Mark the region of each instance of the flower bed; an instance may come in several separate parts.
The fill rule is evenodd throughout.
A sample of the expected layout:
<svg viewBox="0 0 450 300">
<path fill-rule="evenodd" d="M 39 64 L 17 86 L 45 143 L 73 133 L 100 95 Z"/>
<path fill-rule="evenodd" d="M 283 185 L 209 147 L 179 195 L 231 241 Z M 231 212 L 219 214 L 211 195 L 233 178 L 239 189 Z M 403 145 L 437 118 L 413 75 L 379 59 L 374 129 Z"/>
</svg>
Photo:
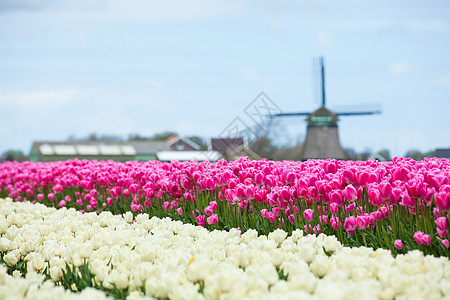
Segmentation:
<svg viewBox="0 0 450 300">
<path fill-rule="evenodd" d="M 228 162 L 221 160 L 215 163 L 203 162 L 129 162 L 125 163 L 71 160 L 60 162 L 38 163 L 27 162 L 23 163 L 9 162 L 0 164 L 0 196 L 11 197 L 17 201 L 33 201 L 56 207 L 73 207 L 82 211 L 111 211 L 115 214 L 131 211 L 135 215 L 145 212 L 152 216 L 167 217 L 187 223 L 197 224 L 211 230 L 237 228 L 243 232 L 253 228 L 260 234 L 266 234 L 280 228 L 290 233 L 300 228 L 309 233 L 335 235 L 343 245 L 390 249 L 395 254 L 417 249 L 427 254 L 449 256 L 450 164 L 448 160 L 435 158 L 418 161 L 397 156 L 392 162 L 363 161 L 309 160 L 305 162 L 277 162 L 265 160 L 253 161 L 244 158 L 237 161 Z"/>
<path fill-rule="evenodd" d="M 44 273 L 55 283 L 75 291 L 84 288 L 71 283 L 67 286 L 66 279 L 71 276 L 85 276 L 87 266 L 94 286 L 110 293 L 116 289 L 127 292 L 121 296 L 137 297 L 145 295 L 151 297 L 177 299 L 240 299 L 246 297 L 252 299 L 342 299 L 355 298 L 403 299 L 414 297 L 437 299 L 450 296 L 450 260 L 445 257 L 424 256 L 422 252 L 415 250 L 395 257 L 387 250 L 362 247 L 356 248 L 343 247 L 335 237 L 322 234 L 305 236 L 302 230 L 295 230 L 289 235 L 280 228 L 264 236 L 251 229 L 242 234 L 236 229 L 225 231 L 209 231 L 205 228 L 168 219 L 150 218 L 147 214 L 116 216 L 108 212 L 83 214 L 73 209 L 56 209 L 37 204 L 15 202 L 10 199 L 2 199 L 0 203 L 0 250 L 3 262 L 8 266 L 8 271 L 16 277 L 27 272 L 27 280 L 6 276 L 4 268 L 0 268 L 0 298 L 13 291 L 21 298 L 25 289 L 12 287 L 19 282 L 32 287 L 29 291 L 38 293 L 37 286 L 44 286 L 41 291 L 51 293 L 49 285 L 38 280 L 31 284 L 26 282 L 35 278 L 34 273 Z M 63 295 L 59 287 L 55 287 L 55 295 Z"/>
</svg>

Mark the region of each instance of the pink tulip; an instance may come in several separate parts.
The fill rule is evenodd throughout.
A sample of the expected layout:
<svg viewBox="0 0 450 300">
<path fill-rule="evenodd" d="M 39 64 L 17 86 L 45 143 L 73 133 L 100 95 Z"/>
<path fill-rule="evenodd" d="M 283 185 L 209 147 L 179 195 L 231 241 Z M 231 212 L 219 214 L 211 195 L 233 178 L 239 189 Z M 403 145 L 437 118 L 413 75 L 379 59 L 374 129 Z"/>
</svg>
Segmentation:
<svg viewBox="0 0 450 300">
<path fill-rule="evenodd" d="M 288 219 L 291 223 L 295 223 L 295 215 L 294 214 L 290 214 L 288 217 Z"/>
<path fill-rule="evenodd" d="M 339 205 L 336 203 L 330 203 L 330 210 L 331 214 L 336 215 L 338 214 L 339 209 Z"/>
<path fill-rule="evenodd" d="M 44 198 L 44 194 L 40 193 L 37 195 L 37 199 L 40 201 L 42 201 Z"/>
<path fill-rule="evenodd" d="M 272 211 L 275 216 L 279 216 L 280 214 L 280 208 L 278 207 L 274 207 L 273 206 Z"/>
<path fill-rule="evenodd" d="M 53 201 L 54 199 L 54 194 L 53 193 L 49 193 L 47 196 L 50 201 Z"/>
<path fill-rule="evenodd" d="M 371 203 L 375 206 L 380 206 L 386 202 L 381 196 L 379 190 L 377 189 L 369 189 L 368 192 L 369 199 Z"/>
<path fill-rule="evenodd" d="M 138 185 L 136 184 L 131 184 L 129 189 L 131 193 L 132 194 L 136 194 L 137 192 Z"/>
<path fill-rule="evenodd" d="M 207 218 L 207 223 L 211 225 L 213 224 L 217 224 L 218 222 L 218 216 L 217 214 L 213 214 Z"/>
<path fill-rule="evenodd" d="M 356 218 L 353 216 L 349 216 L 344 220 L 344 224 L 343 226 L 347 233 L 352 234 L 356 231 Z"/>
<path fill-rule="evenodd" d="M 427 234 L 423 234 L 422 237 L 422 243 L 425 245 L 430 245 L 431 241 L 431 237 Z"/>
<path fill-rule="evenodd" d="M 399 203 L 402 205 L 410 208 L 414 208 L 415 206 L 415 200 L 406 193 L 403 193 L 402 196 L 402 201 Z"/>
<path fill-rule="evenodd" d="M 291 209 L 288 207 L 287 207 L 284 212 L 286 214 L 284 215 L 288 215 L 287 216 L 291 214 Z"/>
<path fill-rule="evenodd" d="M 306 209 L 303 214 L 304 214 L 305 219 L 310 222 L 314 219 L 314 210 L 310 209 Z"/>
<path fill-rule="evenodd" d="M 165 201 L 162 206 L 164 210 L 168 210 L 172 207 L 170 207 L 170 202 L 169 201 Z"/>
<path fill-rule="evenodd" d="M 392 196 L 392 187 L 390 183 L 386 181 L 385 181 L 381 183 L 380 183 L 378 187 L 380 192 L 381 197 L 386 200 L 389 200 Z"/>
<path fill-rule="evenodd" d="M 66 201 L 65 200 L 61 200 L 58 204 L 59 207 L 62 207 L 66 205 Z"/>
<path fill-rule="evenodd" d="M 357 228 L 361 230 L 366 229 L 369 225 L 369 221 L 370 221 L 368 216 L 357 216 L 356 219 L 356 224 Z"/>
<path fill-rule="evenodd" d="M 441 241 L 444 246 L 448 249 L 450 245 L 449 242 L 449 240 L 447 239 L 445 239 Z"/>
<path fill-rule="evenodd" d="M 397 239 L 394 241 L 394 245 L 398 250 L 402 250 L 404 246 L 402 241 L 401 239 Z"/>
<path fill-rule="evenodd" d="M 183 215 L 183 211 L 181 207 L 178 207 L 176 210 L 179 215 Z"/>
<path fill-rule="evenodd" d="M 295 173 L 291 172 L 289 172 L 286 176 L 286 180 L 289 184 L 293 184 L 296 178 L 296 177 Z"/>
<path fill-rule="evenodd" d="M 320 223 L 325 225 L 328 224 L 328 216 L 326 215 L 323 215 L 319 216 L 319 221 Z"/>
<path fill-rule="evenodd" d="M 331 225 L 333 229 L 337 231 L 339 228 L 339 218 L 335 216 L 331 217 L 330 221 L 330 225 Z"/>
<path fill-rule="evenodd" d="M 214 210 L 213 209 L 211 206 L 208 206 L 204 208 L 204 211 L 206 215 L 210 216 L 212 215 Z"/>
<path fill-rule="evenodd" d="M 184 192 L 184 195 L 185 201 L 190 202 L 194 199 L 193 198 L 191 194 L 186 192 L 185 194 Z"/>
<path fill-rule="evenodd" d="M 433 214 L 435 218 L 439 218 L 440 214 L 439 212 L 439 208 L 435 207 L 433 209 Z"/>
<path fill-rule="evenodd" d="M 209 201 L 209 206 L 214 210 L 218 209 L 217 208 L 217 202 L 215 201 L 211 201 L 210 203 Z"/>
<path fill-rule="evenodd" d="M 347 211 L 352 211 L 355 207 L 356 206 L 355 203 L 352 203 L 352 204 L 344 206 L 344 210 Z"/>
<path fill-rule="evenodd" d="M 314 234 L 320 234 L 321 232 L 321 228 L 319 223 L 318 226 L 317 224 L 314 228 L 313 226 L 313 230 Z"/>
<path fill-rule="evenodd" d="M 261 209 L 260 214 L 261 212 L 261 216 L 264 218 L 267 217 L 268 211 L 267 209 Z"/>
<path fill-rule="evenodd" d="M 429 245 L 431 243 L 431 239 L 429 235 L 422 232 L 422 231 L 418 231 L 414 233 L 414 238 L 417 244 L 422 244 Z"/>
<path fill-rule="evenodd" d="M 329 194 L 329 198 L 331 203 L 336 203 L 334 204 L 342 205 L 343 203 L 343 197 L 342 192 L 334 190 L 336 191 L 331 191 Z"/>
<path fill-rule="evenodd" d="M 353 202 L 357 200 L 358 198 L 358 196 L 357 191 L 353 185 L 350 184 L 346 186 L 342 192 L 344 197 L 349 201 Z"/>
<path fill-rule="evenodd" d="M 450 210 L 450 193 L 446 192 L 440 192 L 436 194 L 435 198 L 435 202 L 437 206 L 441 211 L 445 211 Z"/>
<path fill-rule="evenodd" d="M 96 189 L 92 189 L 90 192 L 90 195 L 95 198 L 97 197 L 97 190 Z"/>
<path fill-rule="evenodd" d="M 439 237 L 443 237 L 442 238 L 447 236 L 447 231 L 442 230 L 439 228 L 436 229 Z"/>
<path fill-rule="evenodd" d="M 286 202 L 290 199 L 291 195 L 288 189 L 281 189 L 280 194 L 279 200 L 285 202 Z"/>
<path fill-rule="evenodd" d="M 263 185 L 264 185 L 265 181 L 265 176 L 260 172 L 258 173 L 256 173 L 255 178 L 255 184 L 260 186 Z"/>
<path fill-rule="evenodd" d="M 196 217 L 196 222 L 197 220 L 198 225 L 204 227 L 206 223 L 206 217 L 204 215 L 200 215 Z"/>
<path fill-rule="evenodd" d="M 355 170 L 351 169 L 345 169 L 343 172 L 343 178 L 345 183 L 350 184 L 355 182 Z M 346 198 L 348 199 L 347 196 Z"/>
<path fill-rule="evenodd" d="M 435 220 L 435 223 L 437 227 L 438 228 L 443 231 L 449 230 L 448 229 L 448 225 L 447 218 L 445 217 L 440 217 Z"/>
<path fill-rule="evenodd" d="M 131 210 L 134 211 L 140 211 L 142 208 L 143 207 L 139 204 L 132 203 L 130 206 Z"/>
<path fill-rule="evenodd" d="M 123 196 L 127 198 L 130 196 L 130 191 L 128 189 L 124 189 L 122 192 Z"/>
<path fill-rule="evenodd" d="M 271 212 L 268 212 L 266 217 L 269 221 L 270 223 L 274 223 L 276 219 L 276 218 L 275 214 Z"/>
</svg>

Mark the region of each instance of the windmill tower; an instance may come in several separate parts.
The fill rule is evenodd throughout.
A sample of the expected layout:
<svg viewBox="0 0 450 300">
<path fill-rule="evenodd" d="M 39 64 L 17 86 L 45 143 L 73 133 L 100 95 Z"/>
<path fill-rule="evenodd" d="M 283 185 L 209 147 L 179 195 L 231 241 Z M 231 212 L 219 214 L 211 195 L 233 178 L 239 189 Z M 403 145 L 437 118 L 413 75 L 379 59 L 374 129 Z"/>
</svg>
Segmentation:
<svg viewBox="0 0 450 300">
<path fill-rule="evenodd" d="M 328 158 L 341 159 L 345 159 L 347 158 L 344 151 L 341 146 L 339 138 L 337 121 L 338 122 L 340 116 L 365 115 L 380 114 L 382 110 L 365 110 L 341 112 L 334 113 L 325 107 L 325 75 L 323 57 L 320 57 L 321 81 L 321 101 L 321 107 L 313 112 L 307 112 L 285 113 L 276 114 L 269 116 L 272 118 L 276 117 L 299 116 L 307 116 L 307 132 L 301 156 L 301 160 L 314 159 L 324 159 Z"/>
</svg>

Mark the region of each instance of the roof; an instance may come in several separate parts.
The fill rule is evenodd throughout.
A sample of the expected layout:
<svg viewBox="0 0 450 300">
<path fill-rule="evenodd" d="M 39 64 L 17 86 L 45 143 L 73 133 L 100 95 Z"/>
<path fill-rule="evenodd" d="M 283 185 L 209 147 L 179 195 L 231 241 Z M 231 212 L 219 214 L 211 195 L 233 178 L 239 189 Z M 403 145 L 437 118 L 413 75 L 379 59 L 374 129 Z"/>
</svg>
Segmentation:
<svg viewBox="0 0 450 300">
<path fill-rule="evenodd" d="M 135 155 L 136 151 L 133 146 L 125 144 L 103 145 L 105 144 L 90 144 L 68 143 L 61 143 L 42 142 L 38 143 L 34 143 L 33 146 L 36 152 L 45 155 Z"/>
<path fill-rule="evenodd" d="M 216 161 L 223 157 L 219 152 L 213 151 L 161 151 L 156 154 L 158 159 L 162 161 L 171 161 L 175 160 L 180 161 L 193 161 L 191 160 L 200 161 Z"/>
<path fill-rule="evenodd" d="M 244 138 L 240 137 L 238 138 L 211 138 L 209 145 L 209 150 L 212 151 L 216 151 L 223 152 L 227 151 L 231 149 L 234 149 L 240 146 L 246 146 L 245 143 L 246 145 Z"/>
<path fill-rule="evenodd" d="M 167 144 L 170 146 L 176 143 L 181 140 L 182 141 L 190 146 L 195 149 L 198 150 L 201 148 L 200 146 L 189 139 L 184 137 L 174 136 L 167 138 Z"/>
<path fill-rule="evenodd" d="M 450 148 L 439 148 L 441 149 L 436 149 L 435 156 L 439 158 L 445 158 L 450 159 Z"/>
<path fill-rule="evenodd" d="M 167 151 L 171 149 L 166 141 L 132 141 L 127 143 L 131 145 L 135 148 L 137 154 L 152 154 L 156 153 L 160 151 Z"/>
<path fill-rule="evenodd" d="M 169 145 L 164 141 L 139 141 L 125 142 L 103 141 L 80 141 L 58 142 L 38 141 L 40 142 L 33 142 L 33 147 L 36 153 L 39 153 L 43 155 L 125 155 L 148 154 L 154 154 L 160 151 L 170 150 Z"/>
<path fill-rule="evenodd" d="M 337 115 L 333 113 L 329 110 L 326 108 L 322 106 L 320 108 L 308 115 L 307 120 L 307 122 L 311 124 L 324 125 L 335 124 L 338 120 L 338 119 Z"/>
</svg>

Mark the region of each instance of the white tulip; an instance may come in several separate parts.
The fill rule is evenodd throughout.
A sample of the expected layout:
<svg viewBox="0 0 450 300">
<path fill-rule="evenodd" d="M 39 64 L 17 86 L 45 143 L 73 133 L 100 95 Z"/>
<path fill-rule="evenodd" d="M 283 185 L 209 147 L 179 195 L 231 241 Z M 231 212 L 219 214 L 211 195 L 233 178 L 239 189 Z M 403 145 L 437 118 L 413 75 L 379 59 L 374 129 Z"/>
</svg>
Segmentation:
<svg viewBox="0 0 450 300">
<path fill-rule="evenodd" d="M 3 261 L 10 267 L 12 267 L 16 265 L 18 261 L 18 259 L 11 251 L 4 256 L 3 257 Z"/>
<path fill-rule="evenodd" d="M 0 252 L 6 252 L 10 250 L 11 241 L 8 239 L 4 237 L 1 237 L 0 240 Z"/>
</svg>

